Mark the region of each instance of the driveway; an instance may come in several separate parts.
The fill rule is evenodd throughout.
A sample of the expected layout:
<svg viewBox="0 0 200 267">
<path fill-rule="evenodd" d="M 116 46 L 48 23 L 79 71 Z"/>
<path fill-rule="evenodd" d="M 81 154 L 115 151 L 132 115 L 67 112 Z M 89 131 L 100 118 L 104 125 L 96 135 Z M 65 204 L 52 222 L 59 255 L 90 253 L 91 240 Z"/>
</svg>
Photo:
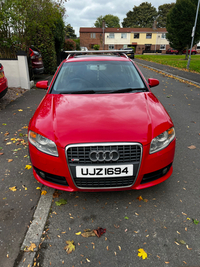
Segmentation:
<svg viewBox="0 0 200 267">
<path fill-rule="evenodd" d="M 175 79 L 169 78 L 145 68 L 140 67 L 146 78 L 156 78 L 160 79 L 160 86 L 151 89 L 163 104 L 174 121 L 177 139 L 177 144 L 173 175 L 165 182 L 157 186 L 139 191 L 129 191 L 105 193 L 83 193 L 77 192 L 73 193 L 58 191 L 54 196 L 48 219 L 45 226 L 39 249 L 37 253 L 35 265 L 44 266 L 81 266 L 85 263 L 91 266 L 156 266 L 198 266 L 200 261 L 200 237 L 199 230 L 200 213 L 199 209 L 200 199 L 199 183 L 200 173 L 199 163 L 200 159 L 200 130 L 199 115 L 200 89 L 191 85 L 182 83 Z M 26 138 L 18 133 L 26 134 L 26 126 L 35 109 L 45 92 L 38 90 L 30 90 L 1 112 L 0 121 L 2 142 L 1 147 L 4 154 L 0 156 L 1 164 L 5 169 L 1 175 L 2 184 L 1 189 L 1 213 L 4 218 L 1 231 L 1 256 L 2 266 L 12 266 L 29 225 L 40 195 L 39 184 L 34 180 L 31 170 L 25 169 L 29 162 L 26 144 L 20 146 L 21 150 L 13 151 L 19 146 L 10 139 L 18 137 Z M 81 236 L 85 229 L 96 229 L 100 227 L 107 230 L 101 237 L 86 237 Z M 65 247 L 67 241 L 74 241 L 75 249 L 71 254 L 67 254 Z M 26 252 L 20 256 L 24 262 L 24 266 L 28 266 L 26 259 L 30 253 Z M 66 205 L 57 206 L 56 202 L 62 199 L 67 201 Z M 138 249 L 142 249 L 143 255 L 145 260 L 138 256 Z M 8 188 L 17 186 L 17 191 L 12 191 Z M 15 260 L 16 267 L 19 260 Z M 4 134 L 9 131 L 9 135 Z M 5 143 L 13 142 L 9 145 Z"/>
</svg>

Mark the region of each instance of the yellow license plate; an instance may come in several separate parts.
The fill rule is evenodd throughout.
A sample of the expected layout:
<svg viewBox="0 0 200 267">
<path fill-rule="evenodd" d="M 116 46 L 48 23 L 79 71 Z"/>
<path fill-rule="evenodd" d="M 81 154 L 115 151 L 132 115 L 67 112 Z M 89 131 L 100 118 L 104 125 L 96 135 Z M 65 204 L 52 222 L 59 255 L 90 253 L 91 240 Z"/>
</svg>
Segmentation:
<svg viewBox="0 0 200 267">
<path fill-rule="evenodd" d="M 0 73 L 0 78 L 3 78 L 4 77 L 4 73 Z"/>
</svg>

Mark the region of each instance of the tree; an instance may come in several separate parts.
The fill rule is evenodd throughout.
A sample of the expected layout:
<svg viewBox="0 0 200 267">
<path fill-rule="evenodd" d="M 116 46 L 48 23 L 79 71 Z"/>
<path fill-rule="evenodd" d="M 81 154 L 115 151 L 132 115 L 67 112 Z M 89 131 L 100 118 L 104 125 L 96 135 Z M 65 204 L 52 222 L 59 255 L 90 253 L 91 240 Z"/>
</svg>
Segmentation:
<svg viewBox="0 0 200 267">
<path fill-rule="evenodd" d="M 172 8 L 169 13 L 167 17 L 167 22 L 166 27 L 168 32 L 166 36 L 170 43 L 170 46 L 181 51 L 186 48 L 187 49 L 186 56 L 185 60 L 186 59 L 188 58 L 188 49 L 191 44 L 191 35 L 195 20 L 197 7 L 197 1 L 199 0 L 177 0 L 175 5 Z M 194 44 L 198 43 L 200 39 L 200 15 L 199 13 L 198 17 L 196 30 L 194 40 Z"/>
<path fill-rule="evenodd" d="M 103 19 L 105 22 L 105 27 L 110 28 L 120 28 L 120 19 L 116 16 L 109 14 L 107 15 L 98 17 L 95 23 L 94 22 L 94 26 L 98 28 L 102 28 L 103 24 Z"/>
<path fill-rule="evenodd" d="M 174 3 L 170 3 L 172 4 L 164 4 L 159 6 L 158 9 L 158 16 L 156 20 L 157 20 L 157 27 L 160 28 L 164 28 L 166 27 L 167 19 L 167 15 L 172 7 L 176 4 Z"/>
<path fill-rule="evenodd" d="M 64 51 L 71 51 L 76 49 L 76 42 L 75 42 L 71 39 L 66 39 L 64 45 Z"/>
<path fill-rule="evenodd" d="M 69 24 L 67 24 L 64 29 L 65 33 L 65 38 L 70 39 L 76 38 L 77 37 L 75 33 L 75 31 L 71 25 Z"/>
<path fill-rule="evenodd" d="M 21 49 L 26 51 L 28 55 L 30 45 L 34 45 L 41 51 L 45 69 L 49 73 L 54 73 L 57 67 L 56 60 L 56 52 L 63 44 L 64 30 L 63 32 L 64 27 L 63 18 L 65 11 L 63 7 L 52 0 L 4 0 L 0 2 L 0 54 L 4 57 L 16 56 L 16 52 Z"/>
<path fill-rule="evenodd" d="M 155 19 L 156 21 L 157 13 L 156 8 L 151 5 L 151 3 L 146 2 L 142 2 L 138 7 L 136 6 L 134 6 L 133 11 L 129 11 L 126 15 L 126 19 L 125 17 L 121 25 L 125 28 L 126 27 L 131 27 L 135 28 L 139 27 L 146 28 L 151 28 L 153 25 Z"/>
</svg>

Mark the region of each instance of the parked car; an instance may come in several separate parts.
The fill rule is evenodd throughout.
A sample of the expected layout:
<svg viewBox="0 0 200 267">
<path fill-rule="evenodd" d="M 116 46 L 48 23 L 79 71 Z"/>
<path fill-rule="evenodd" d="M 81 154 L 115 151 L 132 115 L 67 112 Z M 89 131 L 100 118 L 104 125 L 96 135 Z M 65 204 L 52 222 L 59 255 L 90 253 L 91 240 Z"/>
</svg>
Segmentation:
<svg viewBox="0 0 200 267">
<path fill-rule="evenodd" d="M 193 55 L 197 54 L 197 50 L 192 49 L 191 52 L 192 56 Z M 182 52 L 182 54 L 186 54 L 186 50 L 185 48 Z M 190 48 L 188 51 L 188 55 L 190 52 Z"/>
<path fill-rule="evenodd" d="M 0 63 L 0 98 L 2 98 L 6 93 L 8 89 L 8 87 L 7 78 L 5 77 L 3 65 Z"/>
<path fill-rule="evenodd" d="M 86 47 L 80 47 L 81 51 L 88 51 L 88 48 Z"/>
<path fill-rule="evenodd" d="M 172 48 L 168 48 L 170 49 L 167 49 L 166 54 L 178 54 L 180 52 L 177 50 Z"/>
<path fill-rule="evenodd" d="M 151 91 L 151 87 L 157 86 L 159 81 L 150 77 L 147 82 L 135 63 L 123 54 L 108 55 L 112 51 L 108 50 L 102 55 L 79 55 L 77 50 L 62 62 L 48 87 L 48 81 L 40 81 L 35 85 L 39 88 L 49 89 L 30 121 L 28 129 L 29 150 L 35 178 L 47 186 L 66 191 L 97 191 L 141 189 L 156 185 L 168 179 L 172 174 L 175 149 L 175 135 L 174 124 L 163 106 Z M 94 51 L 88 51 L 89 54 Z"/>
<path fill-rule="evenodd" d="M 124 50 L 126 55 L 130 58 L 133 59 L 134 59 L 134 52 L 133 48 L 129 47 L 125 48 L 122 48 L 122 50 Z"/>
<path fill-rule="evenodd" d="M 32 46 L 29 49 L 29 54 L 31 59 L 32 69 L 34 74 L 42 74 L 44 71 L 44 67 L 41 53 L 36 47 Z"/>
</svg>

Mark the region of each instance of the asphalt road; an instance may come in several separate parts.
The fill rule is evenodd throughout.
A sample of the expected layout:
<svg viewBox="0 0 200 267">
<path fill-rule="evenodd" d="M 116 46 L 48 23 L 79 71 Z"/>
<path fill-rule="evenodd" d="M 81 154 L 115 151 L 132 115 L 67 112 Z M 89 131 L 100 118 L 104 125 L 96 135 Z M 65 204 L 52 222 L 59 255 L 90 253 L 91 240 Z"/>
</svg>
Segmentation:
<svg viewBox="0 0 200 267">
<path fill-rule="evenodd" d="M 200 266 L 200 224 L 195 225 L 193 219 L 200 221 L 200 191 L 199 187 L 200 171 L 200 122 L 199 117 L 200 89 L 195 87 L 164 76 L 146 69 L 141 68 L 146 78 L 152 77 L 160 79 L 160 85 L 152 90 L 166 108 L 173 120 L 176 128 L 177 144 L 173 175 L 165 182 L 157 186 L 140 191 L 136 191 L 104 193 L 73 193 L 61 192 L 60 196 L 54 200 L 49 218 L 47 222 L 45 238 L 38 253 L 38 261 L 42 267 L 53 266 L 81 266 L 85 264 L 92 266 L 104 266 L 108 267 L 119 266 L 132 266 L 137 267 L 152 266 L 156 267 L 167 266 Z M 106 233 L 99 238 L 95 237 L 85 238 L 75 233 L 83 233 L 85 229 L 95 229 L 99 227 L 106 229 Z M 64 248 L 68 240 L 74 240 L 75 251 L 68 255 Z M 140 248 L 144 249 L 148 258 L 143 260 L 137 253 Z M 59 207 L 54 203 L 60 199 L 67 199 L 67 204 Z M 139 201 L 139 196 L 149 201 Z M 192 144 L 196 149 L 189 149 Z"/>
<path fill-rule="evenodd" d="M 36 263 L 43 267 L 50 266 L 81 266 L 85 264 L 92 266 L 103 266 L 107 267 L 120 266 L 126 267 L 130 266 L 139 267 L 152 266 L 156 267 L 169 266 L 200 266 L 200 224 L 195 224 L 193 219 L 200 221 L 200 189 L 199 185 L 200 175 L 200 122 L 199 118 L 200 88 L 169 78 L 145 68 L 140 67 L 146 78 L 156 78 L 160 80 L 160 85 L 152 89 L 153 92 L 163 104 L 172 118 L 175 125 L 177 141 L 173 175 L 165 182 L 157 186 L 139 191 L 130 191 L 95 193 L 71 193 L 59 191 L 59 196 L 54 198 L 39 251 L 38 250 Z M 40 195 L 40 191 L 36 189 L 39 185 L 34 179 L 30 170 L 24 169 L 30 160 L 24 156 L 28 155 L 26 144 L 20 146 L 20 150 L 15 155 L 16 144 L 5 145 L 14 141 L 10 138 L 26 138 L 18 133 L 26 134 L 26 126 L 37 105 L 44 94 L 44 91 L 32 90 L 1 111 L 0 119 L 1 133 L 1 152 L 5 153 L 0 158 L 3 169 L 1 173 L 0 207 L 1 221 L 0 236 L 1 248 L 0 252 L 1 266 L 10 267 L 16 258 L 28 226 L 32 217 Z M 75 234 L 88 229 L 97 229 L 99 226 L 107 231 L 100 237 L 90 237 L 86 238 Z M 75 250 L 70 255 L 64 249 L 67 240 L 74 240 Z M 147 259 L 143 259 L 137 255 L 141 247 L 147 254 Z M 61 199 L 67 200 L 67 204 L 58 207 L 55 202 Z M 17 191 L 8 190 L 12 186 L 17 186 Z M 140 195 L 147 202 L 138 199 Z M 6 130 L 10 135 L 5 136 Z M 12 163 L 7 161 L 13 159 Z"/>
</svg>

